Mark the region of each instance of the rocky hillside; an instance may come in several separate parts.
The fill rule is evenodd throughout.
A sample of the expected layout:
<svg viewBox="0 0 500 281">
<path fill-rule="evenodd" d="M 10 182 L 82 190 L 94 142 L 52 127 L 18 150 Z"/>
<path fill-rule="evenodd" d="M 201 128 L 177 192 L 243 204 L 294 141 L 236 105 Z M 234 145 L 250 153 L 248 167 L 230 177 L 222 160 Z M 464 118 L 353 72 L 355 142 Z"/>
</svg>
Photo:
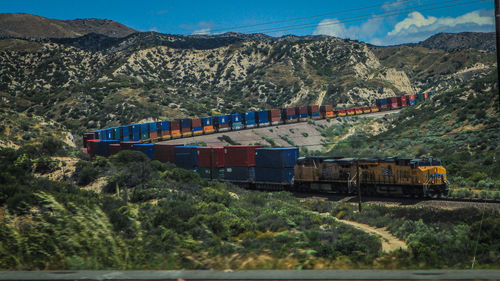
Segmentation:
<svg viewBox="0 0 500 281">
<path fill-rule="evenodd" d="M 376 98 L 413 93 L 431 88 L 442 90 L 449 89 L 469 79 L 481 77 L 495 69 L 495 54 L 483 50 L 465 49 L 449 51 L 413 46 L 376 47 L 360 42 L 324 36 L 292 37 L 273 38 L 260 34 L 249 35 L 233 33 L 214 36 L 177 36 L 149 32 L 132 34 L 121 39 L 95 34 L 74 38 L 36 40 L 12 39 L 0 39 L 0 89 L 2 96 L 2 105 L 28 117 L 39 117 L 61 123 L 66 129 L 78 134 L 86 130 L 148 120 L 238 112 L 249 110 L 309 104 L 333 104 L 337 107 L 373 104 Z M 22 141 L 14 138 L 13 143 Z"/>
<path fill-rule="evenodd" d="M 86 19 L 64 20 L 51 19 L 35 15 L 19 13 L 4 13 L 0 15 L 0 36 L 7 37 L 36 38 L 70 38 L 79 37 L 91 33 L 101 34 L 112 37 L 123 37 L 131 34 L 137 31 L 122 24 L 114 21 L 103 19 Z"/>
<path fill-rule="evenodd" d="M 447 50 L 451 50 L 469 48 L 494 52 L 496 51 L 495 32 L 484 33 L 478 32 L 463 32 L 461 33 L 441 33 L 434 35 L 427 39 L 417 44 L 418 46 L 435 49 Z"/>
</svg>

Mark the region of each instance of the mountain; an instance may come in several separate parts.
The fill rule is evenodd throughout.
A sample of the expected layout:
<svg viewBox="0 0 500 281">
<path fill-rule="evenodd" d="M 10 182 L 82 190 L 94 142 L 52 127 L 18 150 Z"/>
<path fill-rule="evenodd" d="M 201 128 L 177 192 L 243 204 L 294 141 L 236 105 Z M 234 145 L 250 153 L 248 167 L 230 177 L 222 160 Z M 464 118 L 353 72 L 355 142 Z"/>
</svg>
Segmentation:
<svg viewBox="0 0 500 281">
<path fill-rule="evenodd" d="M 103 19 L 86 19 L 64 20 L 51 19 L 35 15 L 19 13 L 4 13 L 0 15 L 0 36 L 9 37 L 34 38 L 73 38 L 82 36 L 91 33 L 101 34 L 111 37 L 123 37 L 131 34 L 137 31 L 122 24 L 114 21 Z"/>
<path fill-rule="evenodd" d="M 36 138 L 8 128 L 15 126 L 16 113 L 29 124 L 35 124 L 41 120 L 47 123 L 56 122 L 62 130 L 77 134 L 93 129 L 128 124 L 141 121 L 208 115 L 309 104 L 332 104 L 338 107 L 373 104 L 376 98 L 408 94 L 433 89 L 440 91 L 449 90 L 468 80 L 483 77 L 496 69 L 496 58 L 494 53 L 469 48 L 452 50 L 432 49 L 417 45 L 405 45 L 385 47 L 372 46 L 361 42 L 326 36 L 286 36 L 279 38 L 258 34 L 229 33 L 218 35 L 197 35 L 187 36 L 163 34 L 152 32 L 136 32 L 120 38 L 92 32 L 76 38 L 6 38 L 0 39 L 0 108 L 4 108 L 4 118 L 0 119 L 0 133 L 7 144 L 19 144 Z"/>
<path fill-rule="evenodd" d="M 496 51 L 495 32 L 484 33 L 478 32 L 463 32 L 461 33 L 442 33 L 436 34 L 425 40 L 416 44 L 419 46 L 433 49 L 450 50 L 469 48 L 494 52 Z"/>
</svg>

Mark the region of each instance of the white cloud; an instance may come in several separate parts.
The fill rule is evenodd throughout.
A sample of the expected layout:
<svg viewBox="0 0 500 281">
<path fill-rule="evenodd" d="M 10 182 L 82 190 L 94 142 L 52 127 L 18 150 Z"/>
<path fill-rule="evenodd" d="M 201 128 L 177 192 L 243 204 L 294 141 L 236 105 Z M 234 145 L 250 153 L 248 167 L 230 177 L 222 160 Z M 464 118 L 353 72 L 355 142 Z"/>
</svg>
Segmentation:
<svg viewBox="0 0 500 281">
<path fill-rule="evenodd" d="M 358 39 L 364 39 L 367 37 L 372 37 L 374 33 L 378 31 L 384 20 L 380 18 L 371 18 L 364 23 L 360 25 L 354 25 L 347 27 L 336 19 L 326 19 L 321 21 L 318 25 L 313 33 L 315 35 L 326 35 L 343 38 Z"/>
<path fill-rule="evenodd" d="M 487 11 L 481 10 L 476 10 L 457 17 L 436 17 L 423 15 L 419 12 L 412 12 L 403 20 L 395 24 L 393 29 L 382 38 L 371 38 L 370 43 L 378 45 L 390 45 L 417 42 L 424 40 L 433 35 L 440 32 L 489 32 L 494 31 L 494 15 L 492 10 Z"/>
<path fill-rule="evenodd" d="M 193 31 L 192 35 L 209 35 L 210 33 L 210 28 L 203 28 L 201 29 L 200 29 Z"/>
</svg>

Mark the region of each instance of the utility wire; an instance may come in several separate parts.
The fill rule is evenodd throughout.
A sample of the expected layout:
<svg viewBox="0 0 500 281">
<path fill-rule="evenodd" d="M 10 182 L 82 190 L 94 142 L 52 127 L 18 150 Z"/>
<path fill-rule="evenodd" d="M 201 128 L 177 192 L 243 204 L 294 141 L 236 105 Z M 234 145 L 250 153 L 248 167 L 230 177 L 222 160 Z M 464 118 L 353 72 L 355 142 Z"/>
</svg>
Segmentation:
<svg viewBox="0 0 500 281">
<path fill-rule="evenodd" d="M 388 3 L 383 3 L 364 7 L 338 11 L 317 15 L 290 19 L 273 21 L 263 23 L 248 25 L 236 26 L 232 27 L 215 29 L 211 30 L 212 32 L 229 31 L 248 28 L 252 27 L 263 26 L 282 23 L 289 22 L 300 21 L 302 20 L 316 18 L 328 16 L 347 13 L 357 11 L 365 10 L 379 7 L 383 5 L 389 5 L 402 3 L 411 1 L 415 0 L 404 0 L 402 1 L 396 1 Z"/>
<path fill-rule="evenodd" d="M 252 30 L 245 33 L 272 33 L 286 31 L 307 29 L 314 28 L 320 26 L 327 26 L 340 24 L 347 23 L 357 22 L 369 19 L 390 17 L 405 14 L 410 11 L 417 11 L 418 6 L 417 7 L 404 9 L 398 12 L 390 11 L 378 14 L 372 14 L 368 15 L 358 16 L 347 18 L 342 19 L 335 22 L 323 23 L 314 23 L 295 25 L 279 27 L 265 29 L 259 30 Z M 487 0 L 478 0 L 476 1 L 471 1 L 459 3 L 453 5 L 449 5 L 438 7 L 422 9 L 418 9 L 418 11 L 426 11 L 435 10 L 454 7 L 477 3 L 484 2 Z M 460 0 L 452 0 L 439 3 L 440 4 L 459 1 Z M 430 4 L 426 5 L 421 6 L 427 6 L 436 5 L 438 4 Z"/>
</svg>

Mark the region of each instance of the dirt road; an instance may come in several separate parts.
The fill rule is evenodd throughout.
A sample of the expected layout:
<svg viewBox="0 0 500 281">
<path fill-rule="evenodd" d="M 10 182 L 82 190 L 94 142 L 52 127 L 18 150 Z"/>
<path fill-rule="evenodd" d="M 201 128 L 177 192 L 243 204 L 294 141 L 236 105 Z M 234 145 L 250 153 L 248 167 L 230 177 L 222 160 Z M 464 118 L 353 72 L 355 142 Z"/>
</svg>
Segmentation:
<svg viewBox="0 0 500 281">
<path fill-rule="evenodd" d="M 375 235 L 381 238 L 382 246 L 382 250 L 385 252 L 391 252 L 400 248 L 406 250 L 407 246 L 405 242 L 392 235 L 391 233 L 384 228 L 378 228 L 368 225 L 352 221 L 337 219 L 336 220 L 343 223 L 348 224 L 354 227 L 370 234 Z"/>
</svg>

